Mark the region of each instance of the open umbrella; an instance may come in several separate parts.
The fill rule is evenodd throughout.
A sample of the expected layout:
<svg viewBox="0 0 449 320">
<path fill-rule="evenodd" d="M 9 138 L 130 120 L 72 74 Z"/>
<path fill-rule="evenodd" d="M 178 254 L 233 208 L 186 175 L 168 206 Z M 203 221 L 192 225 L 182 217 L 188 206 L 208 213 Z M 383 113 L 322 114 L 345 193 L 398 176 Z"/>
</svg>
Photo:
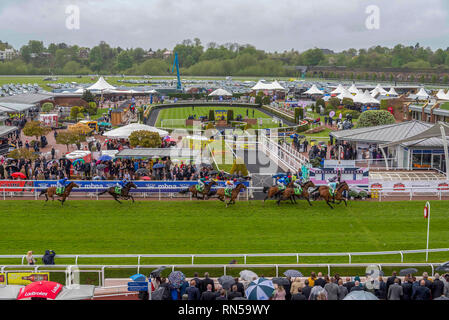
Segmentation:
<svg viewBox="0 0 449 320">
<path fill-rule="evenodd" d="M 271 297 L 272 297 L 274 290 L 274 286 L 272 281 L 266 279 L 260 278 L 256 280 L 251 282 L 245 292 L 247 297 L 248 297 L 248 300 L 267 300 Z"/>
<path fill-rule="evenodd" d="M 344 300 L 379 300 L 375 295 L 367 291 L 359 290 L 355 291 L 353 291 L 351 292 L 342 299 Z"/>
<path fill-rule="evenodd" d="M 153 165 L 153 169 L 158 169 L 166 167 L 165 166 L 165 164 L 160 163 L 156 163 L 158 164 Z"/>
<path fill-rule="evenodd" d="M 100 164 L 99 166 L 98 164 L 96 168 L 99 170 L 104 170 L 107 166 L 103 164 Z"/>
<path fill-rule="evenodd" d="M 102 161 L 109 161 L 113 159 L 111 156 L 107 155 L 104 155 L 100 157 L 99 160 Z"/>
<path fill-rule="evenodd" d="M 273 175 L 273 178 L 281 178 L 286 176 L 287 175 L 283 173 L 279 173 L 275 175 Z"/>
<path fill-rule="evenodd" d="M 303 277 L 303 274 L 300 272 L 296 270 L 288 270 L 284 272 L 284 275 L 287 277 Z"/>
<path fill-rule="evenodd" d="M 258 275 L 252 271 L 248 270 L 244 270 L 239 273 L 241 279 L 247 281 L 251 281 L 255 278 L 258 278 Z"/>
<path fill-rule="evenodd" d="M 21 289 L 25 287 L 26 286 L 18 285 L 7 285 L 3 286 L 4 285 L 0 286 L 0 300 L 16 300 L 19 293 Z"/>
<path fill-rule="evenodd" d="M 443 272 L 449 272 L 449 262 L 447 262 L 442 264 L 436 268 L 436 271 Z"/>
<path fill-rule="evenodd" d="M 234 278 L 230 276 L 223 276 L 218 279 L 218 282 L 222 285 L 223 289 L 229 290 L 235 282 Z"/>
<path fill-rule="evenodd" d="M 145 168 L 141 168 L 137 170 L 136 173 L 136 174 L 140 175 L 145 176 L 149 175 L 149 170 Z"/>
<path fill-rule="evenodd" d="M 276 284 L 282 286 L 288 286 L 290 283 L 287 278 L 277 277 L 278 278 L 273 278 L 272 281 L 275 285 Z"/>
<path fill-rule="evenodd" d="M 152 179 L 150 177 L 146 176 L 140 178 L 142 179 L 140 180 L 149 181 Z"/>
<path fill-rule="evenodd" d="M 181 272 L 179 271 L 175 271 L 171 273 L 170 274 L 168 277 L 169 282 L 172 287 L 175 288 L 180 288 L 182 284 L 185 279 L 185 275 Z"/>
<path fill-rule="evenodd" d="M 326 297 L 326 301 L 327 299 L 327 291 L 322 287 L 318 285 L 319 286 L 316 286 L 312 287 L 309 297 L 309 300 L 317 300 L 317 297 L 323 292 Z"/>
<path fill-rule="evenodd" d="M 414 268 L 406 268 L 408 269 L 404 269 L 400 270 L 400 276 L 404 276 L 410 274 L 414 274 L 418 272 L 418 270 Z"/>
<path fill-rule="evenodd" d="M 444 296 L 441 296 L 439 297 L 432 300 L 449 300 L 449 298 Z"/>
<path fill-rule="evenodd" d="M 146 277 L 144 275 L 140 274 L 136 274 L 132 276 L 131 275 L 130 279 L 136 282 L 142 282 L 146 281 Z"/>
<path fill-rule="evenodd" d="M 74 161 L 73 161 L 72 165 L 74 166 L 78 163 L 84 164 L 85 163 L 84 159 L 78 159 Z"/>
<path fill-rule="evenodd" d="M 150 276 L 151 278 L 155 278 L 160 277 L 162 271 L 166 269 L 168 267 L 162 266 L 158 268 L 152 271 L 151 270 Z"/>
<path fill-rule="evenodd" d="M 47 281 L 41 281 L 37 282 L 34 282 L 21 289 L 17 298 L 19 300 L 30 298 L 41 298 L 50 299 L 54 300 L 62 289 L 63 289 L 63 285 L 55 282 Z"/>
<path fill-rule="evenodd" d="M 11 175 L 14 179 L 15 178 L 26 179 L 26 175 L 22 174 L 24 173 L 18 172 L 16 172 Z"/>
</svg>

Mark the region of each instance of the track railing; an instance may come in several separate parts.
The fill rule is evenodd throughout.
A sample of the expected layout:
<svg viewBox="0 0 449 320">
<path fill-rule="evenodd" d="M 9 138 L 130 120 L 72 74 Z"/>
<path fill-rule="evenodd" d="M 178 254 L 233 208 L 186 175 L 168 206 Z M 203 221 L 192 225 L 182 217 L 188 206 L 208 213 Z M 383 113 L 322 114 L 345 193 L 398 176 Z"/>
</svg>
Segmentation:
<svg viewBox="0 0 449 320">
<path fill-rule="evenodd" d="M 404 261 L 404 255 L 411 254 L 445 252 L 449 252 L 449 248 L 437 248 L 435 249 L 428 249 L 389 251 L 367 252 L 351 252 L 329 253 L 252 253 L 220 254 L 79 254 L 57 255 L 56 254 L 55 259 L 74 259 L 74 264 L 78 266 L 80 258 L 97 259 L 137 259 L 137 265 L 141 265 L 141 258 L 186 258 L 191 259 L 191 265 L 195 265 L 195 258 L 243 258 L 243 264 L 247 264 L 249 258 L 261 258 L 290 257 L 296 258 L 296 263 L 299 263 L 301 257 L 348 257 L 348 264 L 352 264 L 352 258 L 358 256 L 376 256 L 395 255 L 399 257 L 402 264 Z M 26 255 L 0 255 L 0 260 L 11 259 L 21 259 L 22 266 L 26 261 Z M 34 258 L 42 258 L 42 255 L 35 255 Z"/>
</svg>

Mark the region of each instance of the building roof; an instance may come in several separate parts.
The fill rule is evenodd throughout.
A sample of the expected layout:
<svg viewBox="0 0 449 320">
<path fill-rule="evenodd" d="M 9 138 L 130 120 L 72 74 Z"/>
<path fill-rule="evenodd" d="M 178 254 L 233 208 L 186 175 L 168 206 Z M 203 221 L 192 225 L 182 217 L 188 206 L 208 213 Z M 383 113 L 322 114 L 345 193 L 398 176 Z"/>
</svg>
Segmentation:
<svg viewBox="0 0 449 320">
<path fill-rule="evenodd" d="M 0 126 L 0 137 L 2 137 L 8 135 L 8 134 L 16 131 L 17 129 L 18 131 L 18 127 L 12 126 Z"/>
<path fill-rule="evenodd" d="M 195 158 L 200 156 L 200 151 L 196 150 L 177 148 L 137 148 L 135 149 L 125 149 L 119 152 L 116 156 L 116 158 L 144 158 L 159 157 L 164 158 L 162 157 L 179 158 Z"/>
<path fill-rule="evenodd" d="M 408 138 L 418 134 L 432 127 L 432 124 L 427 123 L 414 120 L 416 121 L 411 121 L 379 126 L 337 131 L 331 132 L 331 135 L 338 140 L 372 143 L 388 143 Z"/>
<path fill-rule="evenodd" d="M 36 106 L 33 104 L 12 103 L 1 102 L 0 103 L 0 112 L 10 112 L 8 113 L 15 112 L 23 112 L 32 108 Z"/>
<path fill-rule="evenodd" d="M 0 104 L 4 102 L 5 103 L 9 103 L 30 104 L 36 104 L 41 102 L 42 101 L 53 98 L 54 95 L 50 93 L 29 93 L 25 94 L 21 94 L 13 96 L 6 97 L 0 98 Z"/>
</svg>

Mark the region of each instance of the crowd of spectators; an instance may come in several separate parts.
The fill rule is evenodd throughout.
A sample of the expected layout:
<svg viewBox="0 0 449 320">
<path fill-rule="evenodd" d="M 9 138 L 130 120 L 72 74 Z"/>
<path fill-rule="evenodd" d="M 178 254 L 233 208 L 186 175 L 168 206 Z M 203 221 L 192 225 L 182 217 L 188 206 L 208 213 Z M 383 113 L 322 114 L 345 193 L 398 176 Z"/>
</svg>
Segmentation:
<svg viewBox="0 0 449 320">
<path fill-rule="evenodd" d="M 359 276 L 342 278 L 337 274 L 331 277 L 318 273 L 312 272 L 309 278 L 286 278 L 289 284 L 281 285 L 274 284 L 274 289 L 270 300 L 342 300 L 350 293 L 356 291 L 366 291 L 371 293 L 381 300 L 432 300 L 442 297 L 449 298 L 449 273 L 442 276 L 436 273 L 432 279 L 425 271 L 420 280 L 410 274 L 402 278 L 395 271 L 385 281 L 384 277 L 379 277 L 378 282 L 374 283 L 372 279 L 362 282 Z M 188 281 L 184 281 L 179 289 L 171 289 L 166 278 L 156 278 L 154 290 L 160 287 L 166 287 L 162 299 L 166 300 L 232 300 L 236 298 L 243 299 L 247 298 L 245 292 L 251 281 L 243 281 L 238 278 L 234 278 L 234 284 L 228 285 L 224 288 L 212 279 L 207 272 L 201 280 L 196 272 L 193 278 Z"/>
</svg>

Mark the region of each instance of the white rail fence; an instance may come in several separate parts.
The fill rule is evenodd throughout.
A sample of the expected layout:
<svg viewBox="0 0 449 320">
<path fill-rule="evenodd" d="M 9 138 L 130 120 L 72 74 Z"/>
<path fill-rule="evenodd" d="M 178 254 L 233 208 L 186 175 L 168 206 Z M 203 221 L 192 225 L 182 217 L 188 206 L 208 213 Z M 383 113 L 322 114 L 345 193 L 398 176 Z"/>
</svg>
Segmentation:
<svg viewBox="0 0 449 320">
<path fill-rule="evenodd" d="M 94 259 L 137 259 L 137 265 L 140 265 L 141 259 L 144 258 L 187 258 L 191 259 L 191 265 L 195 265 L 195 258 L 243 258 L 244 263 L 246 266 L 248 258 L 264 258 L 287 257 L 291 257 L 296 258 L 296 263 L 300 263 L 300 257 L 347 257 L 350 265 L 352 262 L 352 258 L 358 256 L 374 256 L 397 255 L 400 259 L 402 264 L 404 261 L 404 255 L 411 254 L 445 252 L 449 252 L 449 248 L 436 248 L 434 249 L 424 249 L 412 250 L 390 251 L 364 252 L 323 253 L 264 253 L 256 254 L 252 253 L 223 254 L 80 254 L 56 255 L 54 259 L 74 259 L 74 264 L 78 265 L 79 259 L 83 258 Z M 26 255 L 0 255 L 0 260 L 9 259 L 21 259 L 22 267 L 26 261 Z M 42 258 L 42 255 L 35 255 L 34 258 Z"/>
<path fill-rule="evenodd" d="M 363 190 L 372 195 L 375 193 L 377 201 L 388 201 L 392 198 L 402 200 L 424 199 L 441 200 L 449 198 L 449 189 L 444 187 L 410 187 L 406 186 L 401 189 L 393 188 L 371 189 L 366 186 L 350 185 L 351 189 Z M 45 187 L 23 186 L 24 187 L 10 186 L 0 186 L 0 199 L 6 200 L 8 199 L 27 197 L 33 198 L 36 200 L 42 200 L 45 198 L 39 196 L 41 190 L 46 189 Z M 147 189 L 133 190 L 131 192 L 136 198 L 151 199 L 156 199 L 161 200 L 169 198 L 174 199 L 184 199 L 195 200 L 191 195 L 187 196 L 181 195 L 177 192 L 166 188 L 162 189 L 152 187 Z M 89 198 L 93 200 L 110 199 L 109 195 L 98 196 L 99 193 L 107 188 L 98 188 L 95 192 L 89 191 L 82 192 L 85 190 L 92 190 L 92 187 L 81 187 L 71 193 L 70 198 Z M 251 200 L 254 192 L 262 192 L 264 187 L 248 187 L 238 195 L 238 200 Z M 179 190 L 179 187 L 174 188 Z M 16 190 L 21 189 L 21 191 Z"/>
</svg>

